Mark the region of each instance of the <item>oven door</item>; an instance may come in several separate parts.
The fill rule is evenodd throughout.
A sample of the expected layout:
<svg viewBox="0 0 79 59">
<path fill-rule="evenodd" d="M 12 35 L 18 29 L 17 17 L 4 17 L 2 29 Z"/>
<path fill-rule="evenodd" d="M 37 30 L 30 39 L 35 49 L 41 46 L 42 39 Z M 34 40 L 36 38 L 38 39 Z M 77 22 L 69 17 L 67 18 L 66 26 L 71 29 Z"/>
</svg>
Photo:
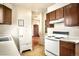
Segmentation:
<svg viewBox="0 0 79 59">
<path fill-rule="evenodd" d="M 45 39 L 45 51 L 46 55 L 48 52 L 53 55 L 58 56 L 59 56 L 59 40 L 51 39 Z M 46 52 L 47 52 L 47 53 L 46 54 Z"/>
</svg>

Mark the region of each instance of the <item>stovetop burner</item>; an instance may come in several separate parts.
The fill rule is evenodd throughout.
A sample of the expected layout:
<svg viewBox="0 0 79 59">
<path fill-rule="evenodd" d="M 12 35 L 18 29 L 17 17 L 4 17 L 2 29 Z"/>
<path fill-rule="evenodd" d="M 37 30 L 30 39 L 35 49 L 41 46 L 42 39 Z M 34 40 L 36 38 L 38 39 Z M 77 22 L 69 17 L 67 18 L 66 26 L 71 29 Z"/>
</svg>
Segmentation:
<svg viewBox="0 0 79 59">
<path fill-rule="evenodd" d="M 47 36 L 50 37 L 56 37 L 54 36 Z"/>
<path fill-rule="evenodd" d="M 49 39 L 60 39 L 65 37 L 61 37 L 53 36 L 48 36 Z"/>
</svg>

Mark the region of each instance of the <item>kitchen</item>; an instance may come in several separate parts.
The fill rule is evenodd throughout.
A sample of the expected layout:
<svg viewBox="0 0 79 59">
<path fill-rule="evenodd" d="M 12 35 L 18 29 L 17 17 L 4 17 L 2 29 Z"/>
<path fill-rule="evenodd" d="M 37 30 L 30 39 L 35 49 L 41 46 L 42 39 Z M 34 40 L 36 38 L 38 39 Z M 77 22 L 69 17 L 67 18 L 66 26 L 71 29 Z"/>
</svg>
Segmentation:
<svg viewBox="0 0 79 59">
<path fill-rule="evenodd" d="M 47 11 L 46 18 L 45 23 L 46 21 L 45 32 L 47 33 L 45 37 L 45 51 L 46 55 L 53 56 L 78 56 L 79 54 L 79 50 L 78 52 L 79 46 L 78 47 L 79 43 L 79 24 L 78 13 L 79 15 L 78 11 L 79 5 L 76 3 L 72 4 L 74 3 L 70 4 L 67 4 L 67 5 L 63 3 L 61 4 L 57 4 L 48 8 Z"/>
<path fill-rule="evenodd" d="M 14 41 L 16 45 L 16 47 L 15 47 L 18 53 L 17 55 L 21 55 L 24 51 L 26 52 L 30 50 L 31 51 L 33 51 L 33 45 L 32 47 L 33 43 L 32 43 L 34 40 L 36 44 L 37 42 L 35 41 L 39 41 L 41 46 L 43 46 L 38 50 L 42 50 L 41 52 L 45 53 L 42 55 L 41 56 L 79 56 L 79 27 L 78 11 L 79 9 L 78 10 L 79 6 L 78 3 L 38 3 L 34 4 L 28 3 L 30 4 L 24 3 L 19 3 L 21 4 L 16 3 L 14 4 L 4 3 L 0 5 L 1 9 L 0 7 L 0 17 L 3 17 L 1 18 L 0 19 L 0 35 L 1 38 L 4 37 L 5 36 L 1 36 L 3 34 L 11 35 L 13 39 L 11 41 L 13 41 L 14 39 Z M 37 24 L 40 25 L 36 27 L 40 27 L 38 29 L 34 30 L 34 32 L 38 32 L 37 34 L 39 35 L 33 35 L 33 25 L 35 25 L 35 28 Z M 32 41 L 32 36 L 36 36 L 40 37 L 40 40 L 35 39 L 33 40 Z M 2 38 L 0 41 L 1 41 L 0 44 L 2 41 L 6 41 L 6 39 L 2 40 Z M 3 49 L 2 48 L 2 50 L 1 53 L 4 50 L 5 51 L 5 49 Z M 3 55 L 8 55 L 4 53 Z M 12 47 L 11 44 L 10 47 Z M 37 53 L 37 51 L 34 52 Z M 40 55 L 36 54 L 37 55 L 39 56 Z M 7 43 L 6 46 L 7 48 Z M 35 55 L 31 55 L 34 56 L 35 56 Z M 34 45 L 36 45 L 35 43 Z M 0 47 L 2 47 L 1 45 Z M 15 50 L 14 48 L 13 50 Z M 6 51 L 8 51 L 7 49 Z M 15 52 L 14 54 L 16 54 Z M 27 56 L 26 54 L 25 56 Z"/>
</svg>

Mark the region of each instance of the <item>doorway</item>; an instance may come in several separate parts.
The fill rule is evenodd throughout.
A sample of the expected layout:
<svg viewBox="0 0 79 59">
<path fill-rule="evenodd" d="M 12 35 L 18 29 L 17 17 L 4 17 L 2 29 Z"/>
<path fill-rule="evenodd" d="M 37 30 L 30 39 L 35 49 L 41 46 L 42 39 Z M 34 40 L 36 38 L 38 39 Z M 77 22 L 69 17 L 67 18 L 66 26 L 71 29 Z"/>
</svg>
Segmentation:
<svg viewBox="0 0 79 59">
<path fill-rule="evenodd" d="M 41 14 L 42 13 L 33 11 L 32 14 L 32 48 L 34 48 L 38 45 L 41 44 L 41 26 L 42 28 L 41 24 L 42 26 L 41 21 Z"/>
<path fill-rule="evenodd" d="M 33 31 L 32 44 L 32 48 L 33 48 L 37 45 L 39 44 L 40 40 L 39 29 L 39 25 L 38 24 L 34 24 L 33 27 Z"/>
<path fill-rule="evenodd" d="M 39 37 L 39 25 L 35 24 L 34 26 L 33 24 L 33 37 Z"/>
</svg>

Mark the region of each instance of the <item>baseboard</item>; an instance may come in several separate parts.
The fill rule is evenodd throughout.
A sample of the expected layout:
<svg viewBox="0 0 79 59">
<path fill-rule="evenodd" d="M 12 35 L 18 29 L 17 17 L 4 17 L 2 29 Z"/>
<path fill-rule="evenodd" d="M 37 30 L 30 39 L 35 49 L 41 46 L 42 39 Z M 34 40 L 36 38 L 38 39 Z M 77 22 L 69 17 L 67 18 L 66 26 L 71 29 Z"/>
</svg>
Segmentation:
<svg viewBox="0 0 79 59">
<path fill-rule="evenodd" d="M 22 51 L 22 53 L 29 51 L 31 51 L 31 49 L 26 50 Z"/>
</svg>

